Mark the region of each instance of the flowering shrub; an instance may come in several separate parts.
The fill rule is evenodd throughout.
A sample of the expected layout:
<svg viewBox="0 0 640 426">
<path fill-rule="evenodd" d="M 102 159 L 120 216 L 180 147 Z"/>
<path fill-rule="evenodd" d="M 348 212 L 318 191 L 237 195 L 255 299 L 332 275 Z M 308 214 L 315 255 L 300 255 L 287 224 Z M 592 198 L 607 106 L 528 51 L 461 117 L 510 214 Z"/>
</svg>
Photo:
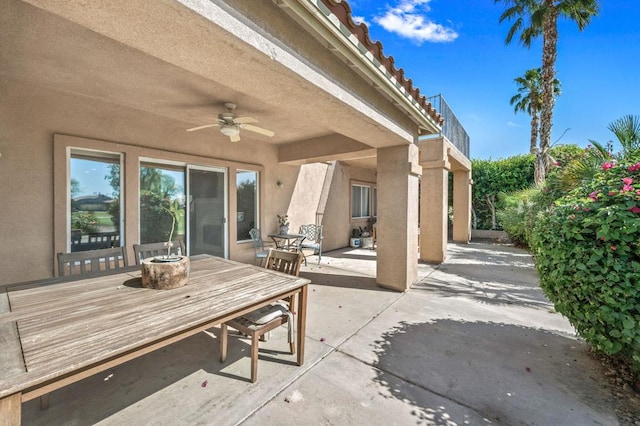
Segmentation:
<svg viewBox="0 0 640 426">
<path fill-rule="evenodd" d="M 597 349 L 609 355 L 618 355 L 630 361 L 640 371 L 640 162 L 625 164 L 607 161 L 595 173 L 593 179 L 579 186 L 557 201 L 547 214 L 541 215 L 536 225 L 532 243 L 543 290 L 555 305 L 557 311 L 565 315 L 583 337 Z"/>
</svg>

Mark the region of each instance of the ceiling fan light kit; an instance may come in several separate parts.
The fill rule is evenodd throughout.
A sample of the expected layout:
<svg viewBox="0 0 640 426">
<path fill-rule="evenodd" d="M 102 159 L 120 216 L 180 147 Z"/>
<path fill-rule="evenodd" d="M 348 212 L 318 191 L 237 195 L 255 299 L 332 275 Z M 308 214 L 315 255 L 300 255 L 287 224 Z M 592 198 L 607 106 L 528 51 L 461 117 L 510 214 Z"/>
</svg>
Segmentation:
<svg viewBox="0 0 640 426">
<path fill-rule="evenodd" d="M 217 124 L 213 124 L 205 125 L 187 129 L 187 131 L 194 131 L 212 127 L 220 127 L 220 133 L 230 138 L 231 142 L 238 142 L 240 138 L 239 134 L 241 129 L 257 133 L 271 138 L 275 134 L 273 131 L 250 124 L 258 122 L 254 117 L 236 117 L 233 111 L 236 109 L 236 104 L 232 103 L 225 103 L 226 112 L 218 114 Z"/>
<path fill-rule="evenodd" d="M 220 127 L 220 133 L 228 137 L 230 137 L 239 135 L 239 128 L 235 126 L 225 124 Z"/>
</svg>

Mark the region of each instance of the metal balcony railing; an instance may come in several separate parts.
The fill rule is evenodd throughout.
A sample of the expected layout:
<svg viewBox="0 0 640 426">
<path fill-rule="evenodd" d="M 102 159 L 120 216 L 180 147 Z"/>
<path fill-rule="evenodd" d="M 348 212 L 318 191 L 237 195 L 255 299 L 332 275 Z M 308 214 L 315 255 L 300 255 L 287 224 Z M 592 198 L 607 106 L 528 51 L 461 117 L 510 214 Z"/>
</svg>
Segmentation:
<svg viewBox="0 0 640 426">
<path fill-rule="evenodd" d="M 439 94 L 428 98 L 428 100 L 436 110 L 444 119 L 444 124 L 440 133 L 436 135 L 431 135 L 431 137 L 436 136 L 444 136 L 464 155 L 469 159 L 470 151 L 470 138 L 466 131 L 450 107 L 441 94 Z"/>
</svg>

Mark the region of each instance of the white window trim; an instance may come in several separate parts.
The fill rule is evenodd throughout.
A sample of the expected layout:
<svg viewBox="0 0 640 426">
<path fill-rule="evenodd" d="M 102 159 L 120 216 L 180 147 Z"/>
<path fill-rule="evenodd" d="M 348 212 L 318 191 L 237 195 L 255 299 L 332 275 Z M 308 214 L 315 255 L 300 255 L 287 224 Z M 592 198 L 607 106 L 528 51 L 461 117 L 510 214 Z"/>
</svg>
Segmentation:
<svg viewBox="0 0 640 426">
<path fill-rule="evenodd" d="M 352 220 L 369 219 L 368 218 L 372 217 L 372 189 L 374 185 L 370 183 L 356 182 L 352 182 L 350 186 L 350 210 L 349 215 Z M 369 214 L 365 216 L 353 216 L 353 190 L 355 186 L 368 189 Z M 362 210 L 362 205 L 360 205 L 360 210 Z"/>
<path fill-rule="evenodd" d="M 124 169 L 124 153 L 111 151 L 91 149 L 78 147 L 67 147 L 66 152 L 66 171 L 65 175 L 66 185 L 66 212 L 65 216 L 66 226 L 66 252 L 71 252 L 71 194 L 70 190 L 71 182 L 71 160 L 73 156 L 95 158 L 95 161 L 106 160 L 117 160 L 120 168 L 120 222 L 119 226 L 120 232 L 119 236 L 121 245 L 126 247 L 126 239 L 124 229 L 124 223 L 125 201 L 123 195 L 123 182 L 125 182 Z"/>
</svg>

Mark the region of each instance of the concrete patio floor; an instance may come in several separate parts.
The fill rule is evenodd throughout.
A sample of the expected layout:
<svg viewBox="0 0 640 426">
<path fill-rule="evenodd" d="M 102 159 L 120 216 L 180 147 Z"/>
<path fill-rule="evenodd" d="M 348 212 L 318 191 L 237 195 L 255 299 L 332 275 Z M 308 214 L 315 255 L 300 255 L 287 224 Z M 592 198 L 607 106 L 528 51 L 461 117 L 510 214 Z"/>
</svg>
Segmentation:
<svg viewBox="0 0 640 426">
<path fill-rule="evenodd" d="M 37 400 L 23 404 L 23 425 L 134 425 L 143 424 L 166 425 L 234 425 L 343 424 L 356 425 L 481 425 L 488 424 L 531 425 L 597 425 L 640 424 L 640 411 L 632 411 L 640 405 L 632 392 L 610 385 L 604 368 L 589 354 L 588 346 L 577 338 L 568 321 L 555 312 L 541 292 L 530 254 L 510 246 L 475 243 L 449 246 L 449 259 L 442 265 L 419 265 L 420 282 L 406 293 L 389 292 L 375 285 L 375 251 L 360 249 L 344 249 L 324 254 L 320 266 L 314 256 L 300 274 L 313 280 L 310 290 L 305 365 L 295 366 L 295 357 L 287 353 L 286 328 L 272 332 L 268 342 L 262 343 L 256 384 L 249 383 L 249 341 L 231 335 L 227 363 L 219 364 L 218 328 L 202 333 L 50 394 L 50 408 L 41 411 Z"/>
</svg>

